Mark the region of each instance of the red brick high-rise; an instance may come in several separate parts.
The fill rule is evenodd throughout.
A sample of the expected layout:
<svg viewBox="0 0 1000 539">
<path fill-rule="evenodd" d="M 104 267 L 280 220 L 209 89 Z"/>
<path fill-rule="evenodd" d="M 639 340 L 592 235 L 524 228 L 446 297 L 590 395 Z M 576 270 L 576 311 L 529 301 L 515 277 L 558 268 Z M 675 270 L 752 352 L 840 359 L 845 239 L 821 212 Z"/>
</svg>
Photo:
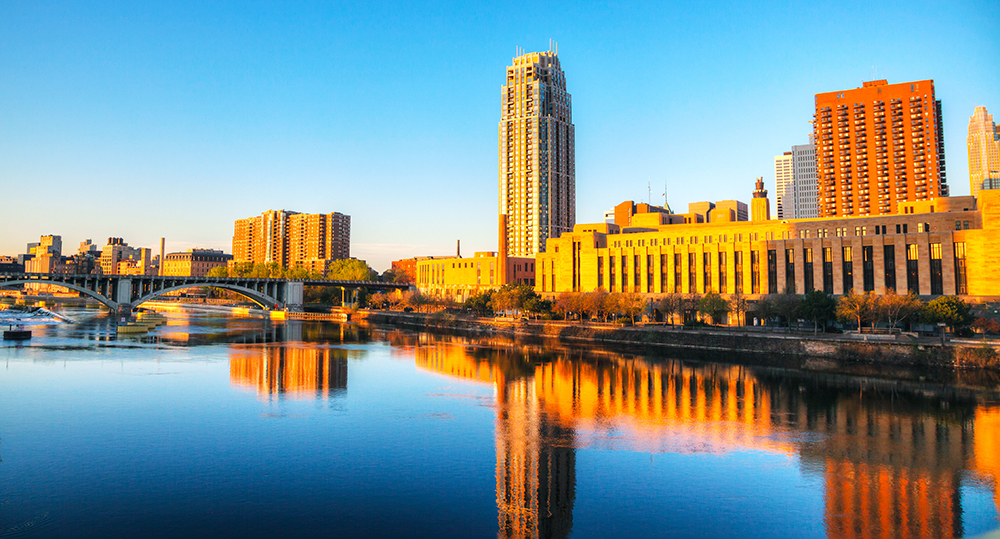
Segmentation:
<svg viewBox="0 0 1000 539">
<path fill-rule="evenodd" d="M 948 195 L 945 168 L 941 105 L 936 99 L 932 79 L 889 85 L 886 80 L 864 82 L 862 88 L 815 94 L 814 133 L 816 148 L 819 217 L 880 215 L 896 213 L 899 202 L 931 199 Z"/>
</svg>

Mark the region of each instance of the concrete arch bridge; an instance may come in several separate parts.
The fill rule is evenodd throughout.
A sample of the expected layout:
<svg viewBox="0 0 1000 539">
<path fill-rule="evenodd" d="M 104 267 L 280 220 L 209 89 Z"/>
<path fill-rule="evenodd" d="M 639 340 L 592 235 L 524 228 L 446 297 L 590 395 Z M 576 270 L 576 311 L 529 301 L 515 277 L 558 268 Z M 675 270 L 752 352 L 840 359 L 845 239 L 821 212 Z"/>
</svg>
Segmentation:
<svg viewBox="0 0 1000 539">
<path fill-rule="evenodd" d="M 19 273 L 2 273 L 0 277 L 0 287 L 20 286 L 26 284 L 48 284 L 73 290 L 98 301 L 117 313 L 126 313 L 145 302 L 170 292 L 195 287 L 213 287 L 237 292 L 267 310 L 301 310 L 304 286 L 334 286 L 355 292 L 362 288 L 384 291 L 409 289 L 409 284 L 358 281 L 265 279 L 232 277 L 197 277 L 67 274 Z"/>
</svg>

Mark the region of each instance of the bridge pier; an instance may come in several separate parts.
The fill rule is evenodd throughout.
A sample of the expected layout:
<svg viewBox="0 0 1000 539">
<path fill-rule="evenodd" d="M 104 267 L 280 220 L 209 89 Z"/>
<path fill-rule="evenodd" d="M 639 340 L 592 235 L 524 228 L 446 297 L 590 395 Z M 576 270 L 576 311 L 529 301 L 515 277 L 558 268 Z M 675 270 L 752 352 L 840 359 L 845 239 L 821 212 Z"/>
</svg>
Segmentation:
<svg viewBox="0 0 1000 539">
<path fill-rule="evenodd" d="M 303 308 L 304 283 L 300 281 L 291 281 L 284 284 L 284 300 L 285 310 L 295 312 L 301 312 Z"/>
</svg>

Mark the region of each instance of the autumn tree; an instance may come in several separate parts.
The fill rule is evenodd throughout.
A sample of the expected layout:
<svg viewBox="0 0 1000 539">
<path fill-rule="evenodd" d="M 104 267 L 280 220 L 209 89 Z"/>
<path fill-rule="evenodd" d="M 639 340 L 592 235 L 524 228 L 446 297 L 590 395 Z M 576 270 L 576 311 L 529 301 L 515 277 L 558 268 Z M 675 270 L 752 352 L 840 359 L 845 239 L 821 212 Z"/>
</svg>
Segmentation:
<svg viewBox="0 0 1000 539">
<path fill-rule="evenodd" d="M 899 323 L 913 316 L 921 311 L 923 303 L 915 293 L 911 292 L 905 295 L 898 294 L 893 290 L 889 289 L 883 294 L 877 298 L 876 305 L 879 320 L 886 322 L 894 330 Z"/>
<path fill-rule="evenodd" d="M 837 303 L 836 314 L 841 321 L 848 322 L 856 322 L 859 332 L 862 330 L 862 324 L 873 320 L 877 314 L 876 303 L 873 299 L 874 295 L 870 293 L 857 294 L 852 288 L 848 294 L 841 297 Z"/>
</svg>

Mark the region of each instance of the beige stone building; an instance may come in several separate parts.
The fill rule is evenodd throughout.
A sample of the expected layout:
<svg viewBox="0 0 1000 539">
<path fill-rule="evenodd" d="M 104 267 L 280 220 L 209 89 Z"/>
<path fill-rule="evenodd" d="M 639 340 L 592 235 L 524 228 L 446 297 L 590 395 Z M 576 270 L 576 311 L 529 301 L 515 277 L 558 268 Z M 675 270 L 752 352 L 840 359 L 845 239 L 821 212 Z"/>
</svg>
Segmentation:
<svg viewBox="0 0 1000 539">
<path fill-rule="evenodd" d="M 978 202 L 972 197 L 947 197 L 900 203 L 900 214 L 865 217 L 680 224 L 669 224 L 662 214 L 633 215 L 631 227 L 620 229 L 612 224 L 577 225 L 574 231 L 549 240 L 547 250 L 536 257 L 536 291 L 550 297 L 565 291 L 604 290 L 647 294 L 719 292 L 725 294 L 803 293 L 819 289 L 838 296 L 852 289 L 858 292 L 892 289 L 905 294 L 909 289 L 921 295 L 955 294 L 984 297 L 1000 297 L 1000 281 L 995 274 L 1000 265 L 1000 190 L 982 191 Z"/>
<path fill-rule="evenodd" d="M 473 257 L 425 257 L 416 261 L 416 286 L 423 294 L 451 298 L 462 303 L 471 296 L 486 290 L 498 288 L 505 283 L 535 285 L 535 259 L 524 257 L 504 257 L 492 252 L 476 252 Z"/>
</svg>

